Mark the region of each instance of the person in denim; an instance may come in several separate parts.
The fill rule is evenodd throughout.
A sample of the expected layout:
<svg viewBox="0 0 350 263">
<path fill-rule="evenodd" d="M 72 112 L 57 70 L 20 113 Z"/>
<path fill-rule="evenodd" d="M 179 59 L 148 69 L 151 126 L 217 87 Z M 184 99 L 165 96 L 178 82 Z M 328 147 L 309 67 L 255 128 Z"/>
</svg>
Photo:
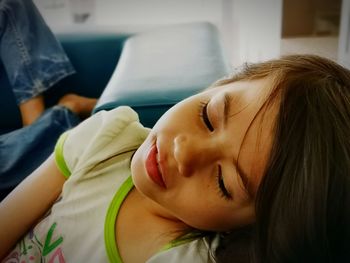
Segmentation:
<svg viewBox="0 0 350 263">
<path fill-rule="evenodd" d="M 59 81 L 75 72 L 73 67 L 64 51 L 59 43 L 44 21 L 36 7 L 31 0 L 0 0 L 0 56 L 10 83 L 22 116 L 23 125 L 28 125 L 34 122 L 43 112 L 45 108 L 42 93 L 52 87 Z"/>
<path fill-rule="evenodd" d="M 0 72 L 0 74 L 6 74 L 22 116 L 23 128 L 4 134 L 0 135 L 0 201 L 19 183 L 37 167 L 52 151 L 56 141 L 60 134 L 81 122 L 79 116 L 87 116 L 91 111 L 97 100 L 86 98 L 72 94 L 68 94 L 62 97 L 56 106 L 45 110 L 43 92 L 55 86 L 59 81 L 75 72 L 69 59 L 54 35 L 46 24 L 38 10 L 31 0 L 0 0 L 0 57 L 4 66 L 5 72 Z M 0 87 L 4 89 L 9 87 Z"/>
</svg>

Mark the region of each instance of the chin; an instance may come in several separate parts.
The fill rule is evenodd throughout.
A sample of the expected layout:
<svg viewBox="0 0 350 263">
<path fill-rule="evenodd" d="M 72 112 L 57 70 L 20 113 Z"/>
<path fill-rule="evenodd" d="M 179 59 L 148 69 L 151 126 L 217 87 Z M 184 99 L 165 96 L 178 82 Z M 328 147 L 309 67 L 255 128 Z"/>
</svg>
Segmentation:
<svg viewBox="0 0 350 263">
<path fill-rule="evenodd" d="M 139 151 L 140 150 L 137 150 L 134 155 L 131 161 L 131 168 L 130 166 L 131 172 L 131 177 L 136 188 L 140 182 L 140 181 L 142 178 L 143 170 L 141 157 Z"/>
</svg>

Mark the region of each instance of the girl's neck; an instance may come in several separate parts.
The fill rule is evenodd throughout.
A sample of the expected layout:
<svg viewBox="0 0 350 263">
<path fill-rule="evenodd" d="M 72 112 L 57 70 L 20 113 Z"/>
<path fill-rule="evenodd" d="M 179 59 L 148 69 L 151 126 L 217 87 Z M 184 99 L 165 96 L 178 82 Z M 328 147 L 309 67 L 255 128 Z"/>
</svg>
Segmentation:
<svg viewBox="0 0 350 263">
<path fill-rule="evenodd" d="M 189 227 L 187 226 L 181 221 L 169 215 L 156 203 L 140 194 L 135 187 L 133 188 L 125 199 L 120 209 L 116 222 L 116 240 L 119 252 L 124 263 L 133 262 L 144 262 L 162 249 L 165 245 L 189 231 Z"/>
</svg>

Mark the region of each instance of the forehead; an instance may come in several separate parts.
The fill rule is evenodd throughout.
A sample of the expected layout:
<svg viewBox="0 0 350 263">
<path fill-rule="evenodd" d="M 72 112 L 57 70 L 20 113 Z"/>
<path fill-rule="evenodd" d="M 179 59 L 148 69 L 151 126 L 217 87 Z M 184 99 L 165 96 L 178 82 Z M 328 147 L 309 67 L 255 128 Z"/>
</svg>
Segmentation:
<svg viewBox="0 0 350 263">
<path fill-rule="evenodd" d="M 263 100 L 267 98 L 272 91 L 274 86 L 273 82 L 274 82 L 272 77 L 264 77 L 264 78 L 248 80 L 242 80 L 234 81 L 230 83 L 227 83 L 223 85 L 213 86 L 207 90 L 216 90 L 216 92 L 238 92 L 248 100 L 259 98 Z"/>
<path fill-rule="evenodd" d="M 222 96 L 229 95 L 231 100 L 230 105 L 228 122 L 231 123 L 231 131 L 233 143 L 236 143 L 237 152 L 235 154 L 238 165 L 247 178 L 246 184 L 249 192 L 254 196 L 257 190 L 266 166 L 269 157 L 274 134 L 273 129 L 278 111 L 278 98 L 274 99 L 271 104 L 267 103 L 269 97 L 273 89 L 273 82 L 267 78 L 249 81 L 239 81 L 212 88 L 217 90 L 212 95 L 212 99 L 220 102 Z"/>
</svg>

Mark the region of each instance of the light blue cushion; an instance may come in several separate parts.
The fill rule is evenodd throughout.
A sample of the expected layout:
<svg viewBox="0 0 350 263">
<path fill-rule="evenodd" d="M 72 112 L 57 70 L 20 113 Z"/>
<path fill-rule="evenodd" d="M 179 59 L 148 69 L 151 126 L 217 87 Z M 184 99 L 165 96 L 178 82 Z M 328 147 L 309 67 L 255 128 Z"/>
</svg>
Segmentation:
<svg viewBox="0 0 350 263">
<path fill-rule="evenodd" d="M 110 80 L 102 94 L 94 111 L 107 110 L 123 105 L 129 105 L 138 112 L 141 122 L 148 127 L 152 127 L 156 121 L 163 113 L 177 102 L 206 88 L 218 79 L 228 74 L 229 66 L 222 48 L 218 31 L 212 24 L 204 22 L 165 27 L 132 36 L 126 41 L 118 64 Z"/>
</svg>

